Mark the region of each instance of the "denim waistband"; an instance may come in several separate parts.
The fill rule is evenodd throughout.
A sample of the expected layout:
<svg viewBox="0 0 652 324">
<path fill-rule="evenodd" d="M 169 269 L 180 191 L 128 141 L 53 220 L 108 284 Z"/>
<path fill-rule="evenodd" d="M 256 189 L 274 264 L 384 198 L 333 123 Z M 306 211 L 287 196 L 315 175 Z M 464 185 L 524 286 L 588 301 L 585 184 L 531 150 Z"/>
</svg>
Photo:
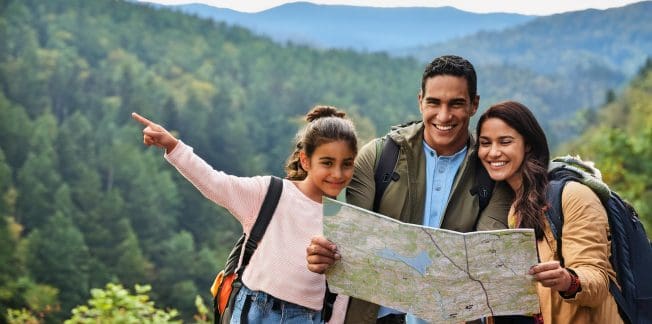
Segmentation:
<svg viewBox="0 0 652 324">
<path fill-rule="evenodd" d="M 321 315 L 321 311 L 313 310 L 309 308 L 280 299 L 262 291 L 254 291 L 243 285 L 239 294 L 239 298 L 243 298 L 244 302 L 242 306 L 242 313 L 246 314 L 250 321 L 257 320 L 256 322 L 267 323 L 299 324 L 322 323 Z"/>
<path fill-rule="evenodd" d="M 274 297 L 274 296 L 262 291 L 254 291 L 243 285 L 241 289 L 243 290 L 246 295 L 250 296 L 251 301 L 260 305 L 271 305 L 271 309 L 279 311 L 284 309 L 288 309 L 306 312 L 308 313 L 321 312 L 316 310 L 315 310 Z"/>
</svg>

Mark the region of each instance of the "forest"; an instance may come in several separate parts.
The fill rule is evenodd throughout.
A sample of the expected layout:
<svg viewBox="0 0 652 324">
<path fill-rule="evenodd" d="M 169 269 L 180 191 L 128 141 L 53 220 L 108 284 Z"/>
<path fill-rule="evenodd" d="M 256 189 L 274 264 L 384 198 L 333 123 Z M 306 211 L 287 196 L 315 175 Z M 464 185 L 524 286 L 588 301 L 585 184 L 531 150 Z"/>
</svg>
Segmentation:
<svg viewBox="0 0 652 324">
<path fill-rule="evenodd" d="M 386 54 L 317 49 L 290 43 L 279 44 L 240 28 L 167 10 L 114 0 L 6 0 L 0 4 L 0 322 L 8 321 L 11 308 L 46 323 L 58 323 L 71 318 L 72 308 L 109 296 L 126 296 L 123 287 L 149 297 L 161 309 L 175 309 L 178 313 L 153 313 L 159 323 L 170 317 L 186 322 L 201 321 L 201 301 L 210 306 L 209 286 L 242 228 L 225 210 L 209 202 L 164 161 L 160 150 L 142 145 L 141 127 L 130 119 L 133 110 L 166 126 L 216 168 L 237 175 L 275 174 L 280 176 L 302 116 L 315 104 L 328 104 L 344 108 L 355 123 L 363 142 L 383 133 L 392 125 L 419 118 L 416 98 L 424 63 L 408 58 L 395 58 Z M 567 121 L 580 134 L 555 145 L 557 154 L 578 154 L 597 163 L 607 183 L 633 203 L 652 234 L 652 80 L 652 62 L 650 58 L 622 88 L 600 94 L 605 103 L 595 109 L 579 106 Z M 500 84 L 480 83 L 481 110 L 519 87 L 526 75 L 508 72 L 498 67 L 478 71 L 483 80 L 501 80 Z M 537 79 L 533 100 L 525 90 L 518 95 L 542 117 L 538 104 L 555 95 L 561 85 Z M 551 120 L 545 131 L 554 134 Z"/>
</svg>

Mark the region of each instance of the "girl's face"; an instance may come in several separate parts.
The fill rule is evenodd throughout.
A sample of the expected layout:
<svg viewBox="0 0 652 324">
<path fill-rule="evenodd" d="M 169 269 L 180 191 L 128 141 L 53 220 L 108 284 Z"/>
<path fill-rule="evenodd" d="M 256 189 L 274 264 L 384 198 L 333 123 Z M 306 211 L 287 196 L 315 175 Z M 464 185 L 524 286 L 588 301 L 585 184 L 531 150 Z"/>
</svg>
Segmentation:
<svg viewBox="0 0 652 324">
<path fill-rule="evenodd" d="M 496 181 L 506 181 L 515 192 L 521 187 L 522 179 L 522 173 L 521 168 L 525 155 L 527 147 L 523 137 L 514 129 L 502 120 L 498 118 L 488 118 L 482 125 L 480 130 L 478 156 L 484 166 L 487 170 L 491 178 Z"/>
<path fill-rule="evenodd" d="M 303 169 L 307 171 L 307 176 L 304 182 L 306 185 L 305 189 L 309 192 L 303 192 L 308 196 L 321 202 L 321 195 L 334 198 L 348 185 L 353 175 L 355 152 L 351 150 L 348 142 L 341 140 L 322 144 L 316 148 L 312 156 L 308 158 L 305 153 L 301 152 L 300 157 Z"/>
</svg>

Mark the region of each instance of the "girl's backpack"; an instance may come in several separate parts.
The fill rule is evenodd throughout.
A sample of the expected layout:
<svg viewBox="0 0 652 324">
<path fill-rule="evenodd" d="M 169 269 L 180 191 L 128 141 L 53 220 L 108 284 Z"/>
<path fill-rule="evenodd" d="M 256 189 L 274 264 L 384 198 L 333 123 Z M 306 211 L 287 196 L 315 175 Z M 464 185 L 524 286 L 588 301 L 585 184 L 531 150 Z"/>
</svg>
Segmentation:
<svg viewBox="0 0 652 324">
<path fill-rule="evenodd" d="M 269 187 L 257 218 L 248 238 L 244 232 L 234 246 L 227 259 L 225 267 L 216 277 L 211 287 L 211 292 L 213 296 L 214 319 L 214 323 L 229 323 L 231 318 L 232 312 L 236 297 L 242 285 L 241 277 L 244 271 L 257 247 L 258 243 L 262 238 L 277 206 L 283 187 L 283 182 L 280 178 L 272 176 Z M 241 264 L 237 266 L 241 255 L 243 255 Z M 241 253 L 244 247 L 244 254 Z"/>
</svg>

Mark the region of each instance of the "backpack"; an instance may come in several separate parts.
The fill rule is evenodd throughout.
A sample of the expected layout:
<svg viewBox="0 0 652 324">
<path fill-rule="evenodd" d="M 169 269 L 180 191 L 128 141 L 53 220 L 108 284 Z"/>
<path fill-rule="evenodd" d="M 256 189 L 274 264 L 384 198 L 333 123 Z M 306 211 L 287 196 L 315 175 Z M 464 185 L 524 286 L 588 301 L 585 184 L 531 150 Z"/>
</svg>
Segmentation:
<svg viewBox="0 0 652 324">
<path fill-rule="evenodd" d="M 283 187 L 283 183 L 281 179 L 273 176 L 268 189 L 257 218 L 251 230 L 248 238 L 244 232 L 235 244 L 227 259 L 225 267 L 216 277 L 211 288 L 211 293 L 213 297 L 214 323 L 229 323 L 230 321 L 236 297 L 242 286 L 241 277 L 265 231 L 270 222 L 278 203 Z M 240 266 L 238 268 L 238 261 L 244 247 L 244 252 Z"/>
<path fill-rule="evenodd" d="M 380 206 L 380 202 L 384 192 L 391 181 L 399 181 L 400 175 L 393 171 L 397 163 L 399 154 L 399 146 L 388 134 L 380 141 L 378 141 L 376 151 L 381 151 L 381 153 L 376 155 L 376 167 L 374 175 L 375 185 L 375 192 L 372 211 L 378 212 Z M 479 215 L 487 207 L 492 195 L 495 183 L 490 177 L 485 168 L 480 163 L 475 171 L 476 185 L 469 191 L 473 195 L 478 195 L 480 208 Z M 415 123 L 414 121 L 409 123 L 392 127 L 392 130 Z M 382 148 L 378 147 L 382 145 Z"/>
<path fill-rule="evenodd" d="M 591 164 L 583 161 L 578 157 L 565 156 L 553 159 L 550 165 L 548 176 L 550 180 L 546 194 L 549 205 L 546 215 L 554 236 L 557 241 L 557 251 L 562 267 L 564 262 L 561 252 L 562 240 L 562 229 L 564 220 L 561 203 L 563 186 L 569 181 L 574 181 L 582 183 L 592 189 L 600 199 L 607 212 L 608 220 L 611 233 L 611 254 L 610 261 L 614 270 L 621 289 L 612 280 L 609 285 L 609 289 L 618 305 L 619 312 L 624 321 L 628 323 L 652 323 L 652 245 L 634 208 L 602 182 L 600 171 Z"/>
</svg>

